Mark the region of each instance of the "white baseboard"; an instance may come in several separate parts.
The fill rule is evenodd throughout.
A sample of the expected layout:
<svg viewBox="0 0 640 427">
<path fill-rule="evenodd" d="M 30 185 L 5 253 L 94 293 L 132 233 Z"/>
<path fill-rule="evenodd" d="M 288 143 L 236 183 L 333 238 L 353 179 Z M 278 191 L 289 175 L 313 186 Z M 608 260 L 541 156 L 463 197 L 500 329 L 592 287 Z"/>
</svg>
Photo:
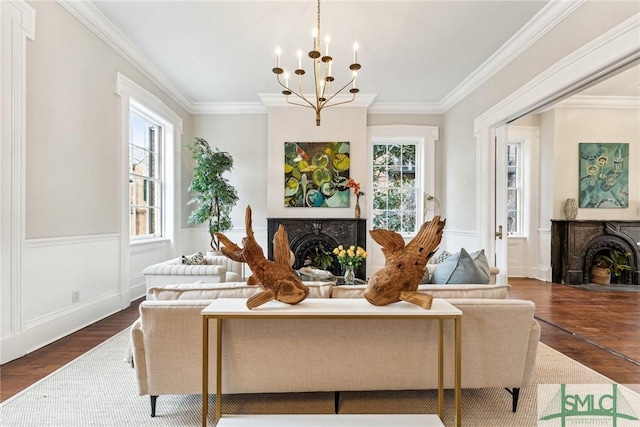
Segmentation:
<svg viewBox="0 0 640 427">
<path fill-rule="evenodd" d="M 121 310 L 122 296 L 118 293 L 111 293 L 102 296 L 48 315 L 27 326 L 22 333 L 4 337 L 0 341 L 0 363 L 5 363 L 23 356 L 33 351 L 98 321 Z"/>
<path fill-rule="evenodd" d="M 539 280 L 547 282 L 552 282 L 552 268 L 543 266 L 537 266 L 539 267 L 534 267 L 530 269 L 529 277 Z"/>
</svg>

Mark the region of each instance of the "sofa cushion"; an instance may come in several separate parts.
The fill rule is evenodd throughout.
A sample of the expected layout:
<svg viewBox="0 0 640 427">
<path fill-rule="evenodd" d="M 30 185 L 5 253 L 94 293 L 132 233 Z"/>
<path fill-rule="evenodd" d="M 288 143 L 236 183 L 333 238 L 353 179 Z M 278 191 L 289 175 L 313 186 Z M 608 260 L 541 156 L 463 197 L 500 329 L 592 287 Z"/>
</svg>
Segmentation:
<svg viewBox="0 0 640 427">
<path fill-rule="evenodd" d="M 437 265 L 431 277 L 431 283 L 436 284 L 488 284 L 490 279 L 489 265 L 483 250 L 475 252 L 471 256 L 463 247 L 459 252 L 453 255 Z"/>
<path fill-rule="evenodd" d="M 183 255 L 181 257 L 181 263 L 185 265 L 200 265 L 204 264 L 204 256 L 202 252 L 197 252 L 195 253 L 187 256 Z"/>
<path fill-rule="evenodd" d="M 248 298 L 261 291 L 261 286 L 250 286 L 243 282 L 225 282 L 223 283 L 201 283 L 179 284 L 165 285 L 153 287 L 149 289 L 149 293 L 155 300 L 210 300 L 220 298 Z M 331 288 L 336 284 L 332 282 L 302 282 L 310 288 L 309 298 L 329 298 L 331 294 Z"/>
<path fill-rule="evenodd" d="M 427 284 L 418 286 L 418 292 L 430 294 L 435 298 L 441 298 L 450 299 L 454 298 L 461 299 L 471 298 L 478 299 L 507 299 L 511 285 L 497 285 L 469 284 L 441 285 Z M 362 298 L 367 285 L 355 285 L 353 286 L 334 286 L 331 290 L 331 298 Z"/>
</svg>

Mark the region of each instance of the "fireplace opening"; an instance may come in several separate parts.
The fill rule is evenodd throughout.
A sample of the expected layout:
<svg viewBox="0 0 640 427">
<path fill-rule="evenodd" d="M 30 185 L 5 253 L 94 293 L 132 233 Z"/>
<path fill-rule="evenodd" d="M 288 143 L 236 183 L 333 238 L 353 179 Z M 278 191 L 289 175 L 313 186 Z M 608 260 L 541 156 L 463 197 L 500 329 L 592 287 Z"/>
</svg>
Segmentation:
<svg viewBox="0 0 640 427">
<path fill-rule="evenodd" d="M 629 269 L 624 269 L 619 272 L 619 275 L 611 274 L 610 280 L 610 284 L 615 284 L 634 285 L 633 272 L 637 270 L 635 259 L 633 255 L 632 249 L 627 242 L 615 236 L 607 235 L 596 237 L 586 248 L 584 252 L 584 265 L 583 272 L 584 278 L 583 283 L 594 283 L 593 276 L 592 267 L 598 264 L 598 260 L 603 256 L 609 259 L 616 257 L 611 253 L 616 252 L 625 256 Z"/>
<path fill-rule="evenodd" d="M 273 250 L 272 239 L 281 224 L 287 232 L 290 248 L 295 256 L 294 269 L 298 270 L 303 267 L 308 266 L 321 250 L 330 254 L 333 263 L 327 270 L 336 276 L 342 276 L 341 268 L 336 256 L 332 254 L 333 249 L 339 245 L 350 246 L 359 246 L 366 250 L 366 220 L 362 218 L 355 219 L 347 218 L 267 218 L 269 243 L 268 249 L 268 258 L 273 260 Z M 366 260 L 355 270 L 356 278 L 364 280 L 366 276 Z"/>
<path fill-rule="evenodd" d="M 340 266 L 336 257 L 331 251 L 339 245 L 332 237 L 322 234 L 312 234 L 298 236 L 295 240 L 291 242 L 291 249 L 295 256 L 295 262 L 293 268 L 297 270 L 303 267 L 311 266 L 321 268 L 319 260 L 323 255 L 331 258 L 331 265 L 325 269 L 333 274 L 337 276 L 341 275 Z"/>
</svg>

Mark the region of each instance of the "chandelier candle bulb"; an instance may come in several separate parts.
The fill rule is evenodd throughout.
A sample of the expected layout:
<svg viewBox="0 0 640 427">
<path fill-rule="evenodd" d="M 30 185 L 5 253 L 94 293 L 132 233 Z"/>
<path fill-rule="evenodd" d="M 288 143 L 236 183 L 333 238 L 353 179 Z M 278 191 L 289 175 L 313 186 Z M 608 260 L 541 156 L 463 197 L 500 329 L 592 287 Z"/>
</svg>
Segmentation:
<svg viewBox="0 0 640 427">
<path fill-rule="evenodd" d="M 297 52 L 298 60 L 298 69 L 302 69 L 302 50 L 299 49 Z"/>
<path fill-rule="evenodd" d="M 281 51 L 280 47 L 277 47 L 275 52 L 276 54 L 277 63 L 276 66 L 278 68 L 280 68 L 280 59 Z"/>
<path fill-rule="evenodd" d="M 329 56 L 329 48 L 330 38 L 327 34 L 327 36 L 325 36 L 325 56 Z"/>
<path fill-rule="evenodd" d="M 353 62 L 354 64 L 357 63 L 357 53 L 359 46 L 357 42 L 354 42 L 353 47 L 354 53 L 353 58 Z"/>
<path fill-rule="evenodd" d="M 313 40 L 313 49 L 311 50 L 315 51 L 319 50 L 318 43 L 318 28 L 313 28 L 312 32 Z"/>
</svg>

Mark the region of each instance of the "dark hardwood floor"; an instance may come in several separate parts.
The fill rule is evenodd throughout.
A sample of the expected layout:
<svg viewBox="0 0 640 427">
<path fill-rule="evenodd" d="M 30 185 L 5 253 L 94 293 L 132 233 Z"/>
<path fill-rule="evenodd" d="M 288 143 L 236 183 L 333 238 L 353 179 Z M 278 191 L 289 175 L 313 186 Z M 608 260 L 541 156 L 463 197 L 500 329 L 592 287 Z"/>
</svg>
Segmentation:
<svg viewBox="0 0 640 427">
<path fill-rule="evenodd" d="M 605 290 L 591 291 L 563 285 L 548 283 L 530 279 L 509 279 L 512 288 L 509 298 L 533 300 L 536 305 L 536 314 L 542 329 L 541 338 L 542 342 L 619 383 L 632 385 L 635 390 L 640 392 L 640 291 L 623 291 Z M 142 299 L 133 302 L 130 307 L 23 357 L 0 366 L 0 401 L 4 401 L 132 324 L 138 317 L 138 307 Z"/>
<path fill-rule="evenodd" d="M 128 308 L 95 323 L 20 358 L 0 366 L 0 402 L 5 400 L 51 373 L 74 359 L 130 326 L 139 316 L 139 305 L 144 298 L 132 302 Z"/>
</svg>

